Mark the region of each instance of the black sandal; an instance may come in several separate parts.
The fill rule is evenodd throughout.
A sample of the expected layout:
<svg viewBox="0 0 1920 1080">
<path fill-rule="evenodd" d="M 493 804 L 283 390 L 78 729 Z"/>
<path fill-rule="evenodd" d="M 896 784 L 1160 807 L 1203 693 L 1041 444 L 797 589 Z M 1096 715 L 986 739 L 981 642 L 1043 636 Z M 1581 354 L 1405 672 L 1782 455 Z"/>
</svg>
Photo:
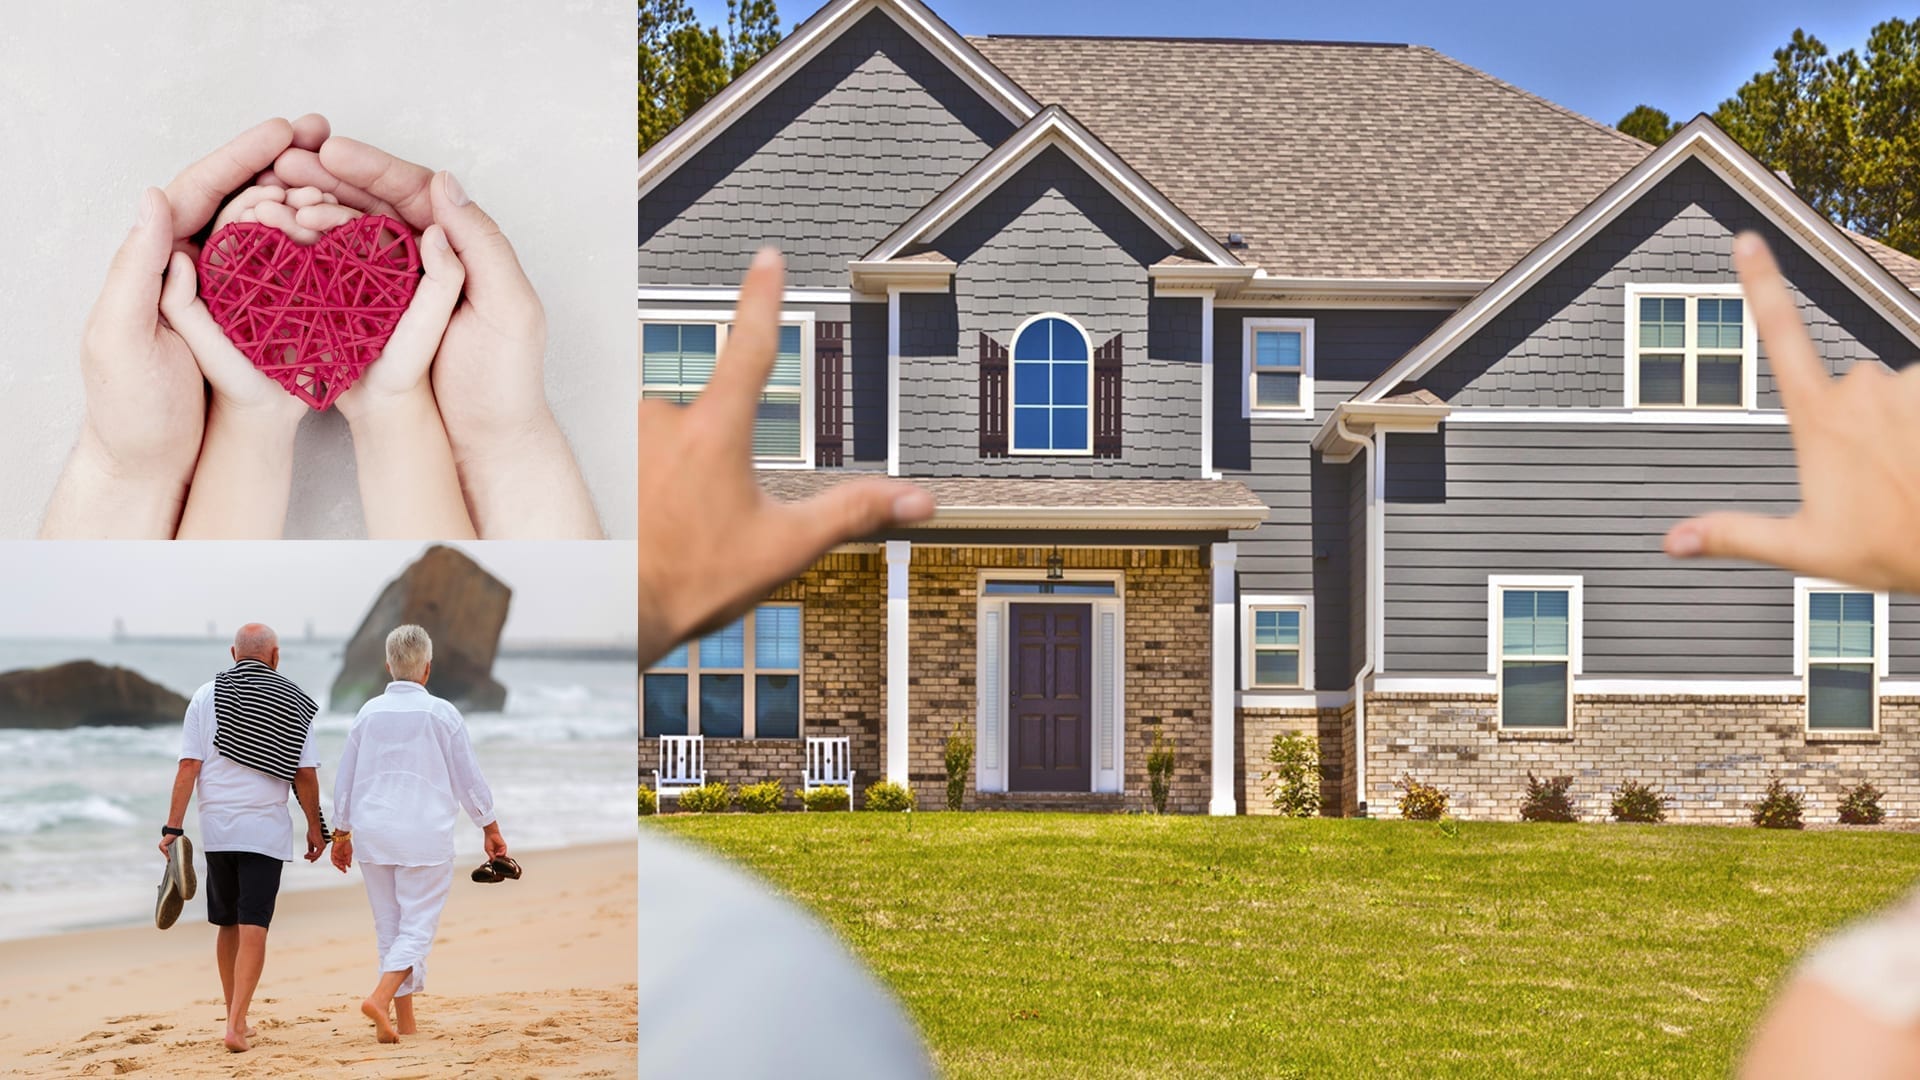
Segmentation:
<svg viewBox="0 0 1920 1080">
<path fill-rule="evenodd" d="M 476 883 L 496 883 L 509 879 L 519 879 L 522 875 L 522 869 L 513 859 L 504 856 L 491 860 L 472 871 L 471 878 Z"/>
</svg>

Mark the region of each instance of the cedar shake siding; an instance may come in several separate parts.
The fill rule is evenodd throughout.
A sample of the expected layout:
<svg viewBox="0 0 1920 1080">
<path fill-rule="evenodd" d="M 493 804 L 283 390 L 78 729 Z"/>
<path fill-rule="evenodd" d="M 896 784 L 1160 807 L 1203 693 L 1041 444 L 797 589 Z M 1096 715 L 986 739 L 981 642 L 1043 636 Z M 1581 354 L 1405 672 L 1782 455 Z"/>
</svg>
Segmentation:
<svg viewBox="0 0 1920 1080">
<path fill-rule="evenodd" d="M 879 9 L 866 15 L 690 159 L 681 163 L 639 202 L 639 283 L 735 286 L 753 251 L 762 244 L 777 244 L 788 258 L 788 285 L 795 287 L 846 288 L 846 263 L 864 254 L 1016 129 L 1007 119 Z"/>
<path fill-rule="evenodd" d="M 1737 280 L 1731 264 L 1732 237 L 1749 228 L 1762 233 L 1776 255 L 1822 355 L 1837 375 L 1861 359 L 1876 358 L 1897 370 L 1920 356 L 1920 350 L 1755 208 L 1698 160 L 1684 163 L 1416 383 L 1456 406 L 1617 407 L 1624 406 L 1625 284 L 1727 284 Z M 1757 405 L 1765 410 L 1781 408 L 1762 347 L 1757 373 Z"/>
<path fill-rule="evenodd" d="M 1310 445 L 1324 415 L 1387 369 L 1450 313 L 1444 310 L 1278 309 L 1217 308 L 1214 314 L 1214 463 L 1225 476 L 1245 482 L 1273 511 L 1258 530 L 1234 535 L 1240 543 L 1239 584 L 1241 593 L 1315 596 L 1315 687 L 1320 690 L 1348 689 L 1364 657 L 1365 625 L 1348 611 L 1365 609 L 1365 456 L 1349 464 L 1326 464 Z M 1313 319 L 1315 342 L 1314 377 L 1316 412 L 1314 419 L 1243 419 L 1243 353 L 1245 320 L 1275 317 Z"/>
<path fill-rule="evenodd" d="M 1199 474 L 1200 300 L 1153 298 L 1146 268 L 1173 250 L 1062 150 L 1048 147 L 934 240 L 932 247 L 959 264 L 950 293 L 901 295 L 901 473 L 912 476 L 978 476 L 1191 478 Z M 980 336 L 1011 349 L 1016 328 L 1042 311 L 1064 314 L 1085 328 L 1096 351 L 1118 335 L 1122 344 L 1121 451 L 1112 458 L 1013 454 L 989 458 L 981 456 Z"/>
</svg>

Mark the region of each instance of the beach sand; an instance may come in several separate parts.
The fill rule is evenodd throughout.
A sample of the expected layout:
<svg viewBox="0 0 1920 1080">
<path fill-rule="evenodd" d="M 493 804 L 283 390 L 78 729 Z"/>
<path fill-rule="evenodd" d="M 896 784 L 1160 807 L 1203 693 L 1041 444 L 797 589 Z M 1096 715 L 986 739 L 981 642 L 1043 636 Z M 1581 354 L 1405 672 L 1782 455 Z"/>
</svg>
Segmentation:
<svg viewBox="0 0 1920 1080">
<path fill-rule="evenodd" d="M 461 866 L 429 963 L 428 986 L 417 998 L 419 1033 L 382 1046 L 357 1006 L 376 978 L 372 923 L 359 886 L 282 893 L 270 935 L 265 970 L 249 1016 L 258 1033 L 248 1054 L 229 1054 L 220 1042 L 225 1017 L 214 953 L 215 928 L 186 920 L 165 932 L 147 926 L 72 933 L 0 943 L 0 1076 L 284 1077 L 293 1076 L 464 1077 L 633 1077 L 636 1067 L 636 855 L 630 842 L 519 854 L 526 877 L 494 885 L 474 884 Z M 299 862 L 287 870 L 320 872 Z"/>
</svg>

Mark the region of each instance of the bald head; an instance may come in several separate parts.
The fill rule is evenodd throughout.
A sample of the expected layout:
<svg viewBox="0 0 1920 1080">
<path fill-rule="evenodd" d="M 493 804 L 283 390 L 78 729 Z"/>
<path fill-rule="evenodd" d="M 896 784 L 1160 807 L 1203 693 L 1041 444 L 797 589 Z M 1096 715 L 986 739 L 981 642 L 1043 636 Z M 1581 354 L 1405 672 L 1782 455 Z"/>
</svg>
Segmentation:
<svg viewBox="0 0 1920 1080">
<path fill-rule="evenodd" d="M 277 635 L 269 626 L 257 623 L 250 623 L 241 627 L 236 633 L 232 650 L 234 660 L 252 659 L 277 669 L 279 650 Z"/>
</svg>

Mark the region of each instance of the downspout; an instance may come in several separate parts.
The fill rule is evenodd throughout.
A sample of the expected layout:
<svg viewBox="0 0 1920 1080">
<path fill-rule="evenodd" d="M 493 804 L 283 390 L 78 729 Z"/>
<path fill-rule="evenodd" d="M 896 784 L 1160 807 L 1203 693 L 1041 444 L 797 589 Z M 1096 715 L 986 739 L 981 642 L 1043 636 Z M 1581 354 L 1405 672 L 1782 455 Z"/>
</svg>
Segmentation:
<svg viewBox="0 0 1920 1080">
<path fill-rule="evenodd" d="M 1348 429 L 1345 416 L 1336 416 L 1335 431 L 1343 440 L 1362 447 L 1366 454 L 1367 549 L 1365 574 L 1367 603 L 1363 616 L 1367 621 L 1365 640 L 1365 661 L 1355 675 L 1353 694 L 1355 736 L 1356 813 L 1366 817 L 1366 754 L 1365 745 L 1366 717 L 1365 692 L 1367 683 L 1375 671 L 1373 611 L 1377 584 L 1374 568 L 1373 518 L 1377 512 L 1377 492 L 1375 462 L 1376 449 L 1372 438 L 1359 435 Z"/>
</svg>

